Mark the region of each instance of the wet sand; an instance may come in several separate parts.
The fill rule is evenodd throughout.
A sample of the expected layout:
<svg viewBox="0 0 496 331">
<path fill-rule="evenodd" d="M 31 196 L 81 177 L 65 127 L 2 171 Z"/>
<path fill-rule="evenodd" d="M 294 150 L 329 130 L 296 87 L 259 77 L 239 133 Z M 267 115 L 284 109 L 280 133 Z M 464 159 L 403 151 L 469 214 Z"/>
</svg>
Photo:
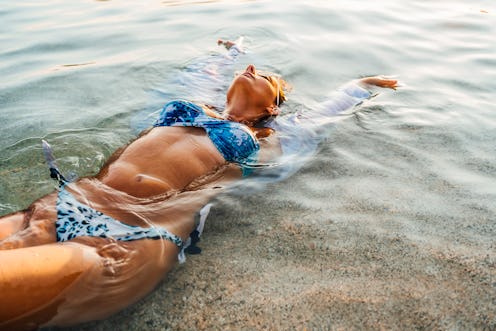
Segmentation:
<svg viewBox="0 0 496 331">
<path fill-rule="evenodd" d="M 370 210 L 357 204 L 356 210 L 345 217 L 329 214 L 323 207 L 319 213 L 302 203 L 278 200 L 267 202 L 263 195 L 296 189 L 299 179 L 273 185 L 251 197 L 220 197 L 211 212 L 200 246 L 203 250 L 202 254 L 188 257 L 187 262 L 175 268 L 152 294 L 131 307 L 105 321 L 89 323 L 71 330 L 319 330 L 380 329 L 405 330 L 419 329 L 436 330 L 494 330 L 496 326 L 496 265 L 493 252 L 468 259 L 455 251 L 439 249 L 427 243 L 420 244 L 397 231 L 382 231 L 388 220 L 380 217 L 370 219 Z"/>
</svg>

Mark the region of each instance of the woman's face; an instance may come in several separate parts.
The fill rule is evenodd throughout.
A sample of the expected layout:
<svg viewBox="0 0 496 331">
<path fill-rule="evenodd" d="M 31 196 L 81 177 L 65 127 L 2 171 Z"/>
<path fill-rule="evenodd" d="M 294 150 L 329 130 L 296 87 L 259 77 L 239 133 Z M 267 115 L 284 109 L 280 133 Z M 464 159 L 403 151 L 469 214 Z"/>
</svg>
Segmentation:
<svg viewBox="0 0 496 331">
<path fill-rule="evenodd" d="M 275 101 L 277 96 L 278 88 L 276 79 L 257 74 L 255 67 L 249 64 L 245 71 L 236 77 L 233 81 L 227 93 L 227 99 L 225 116 L 230 120 L 247 124 L 253 124 L 264 118 L 278 114 L 278 110 Z"/>
</svg>

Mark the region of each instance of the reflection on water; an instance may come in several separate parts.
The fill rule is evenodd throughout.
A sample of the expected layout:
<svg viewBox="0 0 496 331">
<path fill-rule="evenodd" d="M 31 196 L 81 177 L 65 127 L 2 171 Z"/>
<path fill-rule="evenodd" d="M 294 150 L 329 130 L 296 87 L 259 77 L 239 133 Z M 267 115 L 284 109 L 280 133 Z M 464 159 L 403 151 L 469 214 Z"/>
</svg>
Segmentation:
<svg viewBox="0 0 496 331">
<path fill-rule="evenodd" d="M 197 5 L 206 4 L 210 3 L 221 2 L 220 0 L 204 0 L 202 1 L 198 0 L 180 1 L 176 1 L 170 0 L 172 1 L 162 1 L 162 4 L 164 4 L 168 6 L 176 6 L 193 5 Z"/>
<path fill-rule="evenodd" d="M 153 113 L 172 97 L 184 97 L 188 87 L 174 83 L 174 78 L 194 59 L 218 52 L 217 38 L 234 38 L 244 34 L 249 51 L 237 64 L 236 71 L 252 62 L 262 69 L 279 73 L 294 87 L 283 110 L 289 112 L 317 103 L 341 84 L 358 77 L 377 74 L 396 74 L 405 85 L 397 92 L 380 94 L 337 123 L 313 159 L 292 178 L 268 188 L 270 194 L 256 193 L 246 201 L 247 207 L 227 196 L 218 197 L 219 216 L 233 208 L 258 213 L 253 217 L 267 220 L 266 213 L 300 221 L 323 219 L 322 231 L 354 224 L 365 232 L 390 239 L 400 237 L 409 243 L 468 260 L 486 256 L 494 260 L 494 237 L 496 233 L 496 147 L 496 112 L 493 99 L 496 88 L 494 4 L 486 0 L 478 4 L 461 1 L 411 1 L 407 3 L 382 0 L 373 3 L 320 1 L 311 3 L 242 1 L 229 2 L 217 1 L 107 2 L 59 1 L 24 4 L 9 1 L 1 8 L 0 91 L 0 215 L 26 207 L 31 201 L 53 190 L 42 156 L 40 141 L 47 138 L 55 149 L 61 168 L 83 176 L 95 174 L 109 155 L 136 135 L 135 118 Z M 235 71 L 226 76 L 225 88 Z M 269 203 L 271 211 L 258 210 Z"/>
<path fill-rule="evenodd" d="M 61 65 L 61 67 L 74 67 L 90 65 L 95 64 L 95 62 L 89 62 L 87 63 L 83 63 L 67 64 Z"/>
</svg>

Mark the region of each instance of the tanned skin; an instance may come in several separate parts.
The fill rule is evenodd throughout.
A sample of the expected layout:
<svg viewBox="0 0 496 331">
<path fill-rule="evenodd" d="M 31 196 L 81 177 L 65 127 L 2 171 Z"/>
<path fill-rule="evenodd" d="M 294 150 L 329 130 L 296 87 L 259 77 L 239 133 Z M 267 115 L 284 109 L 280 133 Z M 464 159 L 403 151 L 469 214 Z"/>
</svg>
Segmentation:
<svg viewBox="0 0 496 331">
<path fill-rule="evenodd" d="M 178 247 L 169 241 L 145 239 L 126 242 L 94 237 L 79 237 L 66 242 L 57 242 L 55 231 L 57 193 L 53 192 L 35 201 L 27 210 L 0 217 L 0 329 L 27 330 L 46 325 L 64 326 L 107 317 L 133 303 L 151 291 L 177 261 Z M 162 227 L 186 240 L 195 227 L 194 216 L 208 201 L 230 183 L 241 177 L 241 169 L 236 165 L 226 161 L 201 128 L 178 127 L 155 127 L 145 132 L 137 139 L 114 154 L 95 177 L 81 179 L 67 186 L 68 190 L 80 201 L 88 204 L 107 215 L 130 225 Z M 244 72 L 234 79 L 227 93 L 225 111 L 220 115 L 207 109 L 209 115 L 243 123 L 250 127 L 260 139 L 262 158 L 274 157 L 280 153 L 279 143 L 270 130 L 258 130 L 252 127 L 262 119 L 279 114 L 276 100 L 279 83 L 259 75 L 253 65 L 249 65 Z M 397 81 L 376 76 L 362 79 L 363 84 L 396 89 Z M 229 48 L 233 42 L 218 41 Z"/>
</svg>

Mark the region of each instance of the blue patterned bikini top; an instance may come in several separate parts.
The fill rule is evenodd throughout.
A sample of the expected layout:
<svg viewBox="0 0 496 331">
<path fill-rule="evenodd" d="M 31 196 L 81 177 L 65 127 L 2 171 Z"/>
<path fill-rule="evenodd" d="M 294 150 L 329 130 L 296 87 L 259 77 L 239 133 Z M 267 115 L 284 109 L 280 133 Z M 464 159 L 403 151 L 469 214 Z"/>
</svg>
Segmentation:
<svg viewBox="0 0 496 331">
<path fill-rule="evenodd" d="M 226 161 L 236 163 L 242 167 L 244 175 L 247 175 L 250 167 L 256 167 L 257 155 L 260 147 L 256 138 L 252 132 L 247 126 L 237 122 L 215 118 L 207 115 L 201 107 L 195 104 L 185 101 L 170 101 L 165 105 L 154 125 L 156 127 L 166 126 L 197 127 L 204 128 L 209 137 Z"/>
</svg>

